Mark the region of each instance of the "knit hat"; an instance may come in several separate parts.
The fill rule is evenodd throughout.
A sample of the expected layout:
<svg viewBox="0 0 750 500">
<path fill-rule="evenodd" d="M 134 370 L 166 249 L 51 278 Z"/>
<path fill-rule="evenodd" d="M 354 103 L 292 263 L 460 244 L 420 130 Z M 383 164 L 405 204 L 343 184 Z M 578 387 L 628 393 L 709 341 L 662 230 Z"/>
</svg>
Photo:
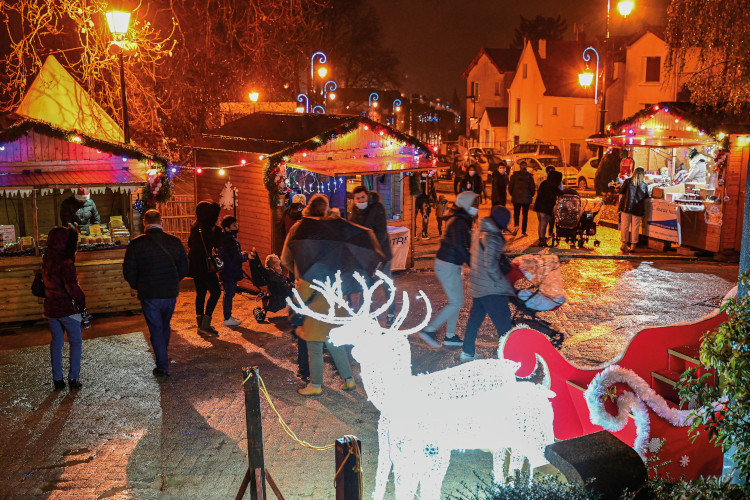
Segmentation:
<svg viewBox="0 0 750 500">
<path fill-rule="evenodd" d="M 79 187 L 76 191 L 74 196 L 76 200 L 80 202 L 84 202 L 90 199 L 90 192 L 87 188 Z"/>
<path fill-rule="evenodd" d="M 229 228 L 233 223 L 237 222 L 237 220 L 234 216 L 228 215 L 223 218 L 221 222 L 221 227 L 224 228 Z"/>
<path fill-rule="evenodd" d="M 307 204 L 306 203 L 306 198 L 304 194 L 295 194 L 292 199 L 292 204 L 297 203 L 303 205 Z"/>
<path fill-rule="evenodd" d="M 464 191 L 457 196 L 455 203 L 457 206 L 463 209 L 468 212 L 469 208 L 471 207 L 478 196 L 478 194 L 471 191 Z"/>
<path fill-rule="evenodd" d="M 505 207 L 501 206 L 497 206 L 491 210 L 491 218 L 500 229 L 506 229 L 510 221 L 511 214 Z"/>
</svg>

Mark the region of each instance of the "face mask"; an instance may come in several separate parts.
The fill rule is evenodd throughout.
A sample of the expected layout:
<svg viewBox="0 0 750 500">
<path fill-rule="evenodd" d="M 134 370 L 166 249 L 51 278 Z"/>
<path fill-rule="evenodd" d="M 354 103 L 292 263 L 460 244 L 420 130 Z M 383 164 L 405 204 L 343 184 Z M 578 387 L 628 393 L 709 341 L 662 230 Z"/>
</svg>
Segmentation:
<svg viewBox="0 0 750 500">
<path fill-rule="evenodd" d="M 468 209 L 468 213 L 472 216 L 476 216 L 478 213 L 478 208 L 473 206 Z"/>
<path fill-rule="evenodd" d="M 472 176 L 476 174 L 476 171 L 472 170 L 470 170 L 469 173 L 470 176 Z"/>
<path fill-rule="evenodd" d="M 363 210 L 367 208 L 368 204 L 368 202 L 359 202 L 357 203 L 356 204 L 357 208 L 358 208 L 361 210 Z"/>
</svg>

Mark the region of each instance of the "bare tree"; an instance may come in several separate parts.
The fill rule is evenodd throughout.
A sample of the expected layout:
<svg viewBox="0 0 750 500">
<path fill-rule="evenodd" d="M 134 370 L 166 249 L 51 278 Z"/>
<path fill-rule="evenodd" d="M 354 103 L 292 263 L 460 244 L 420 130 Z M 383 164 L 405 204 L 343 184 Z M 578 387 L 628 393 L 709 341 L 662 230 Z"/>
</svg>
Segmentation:
<svg viewBox="0 0 750 500">
<path fill-rule="evenodd" d="M 520 22 L 519 27 L 515 28 L 514 37 L 511 47 L 521 49 L 524 45 L 524 40 L 536 40 L 543 39 L 551 41 L 557 41 L 562 40 L 563 35 L 567 29 L 567 21 L 559 15 L 555 18 L 538 15 L 534 19 L 530 19 L 520 16 Z"/>
</svg>

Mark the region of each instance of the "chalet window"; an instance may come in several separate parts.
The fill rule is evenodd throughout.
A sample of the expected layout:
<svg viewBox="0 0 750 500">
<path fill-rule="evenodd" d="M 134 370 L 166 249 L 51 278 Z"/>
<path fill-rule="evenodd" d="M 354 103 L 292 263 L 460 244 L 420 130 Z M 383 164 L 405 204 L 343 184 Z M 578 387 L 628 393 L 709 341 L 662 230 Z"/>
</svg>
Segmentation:
<svg viewBox="0 0 750 500">
<path fill-rule="evenodd" d="M 543 122 L 542 123 L 543 117 L 543 104 L 538 102 L 537 107 L 537 112 L 536 125 L 541 126 Z"/>
<path fill-rule="evenodd" d="M 579 166 L 580 150 L 580 144 L 574 143 L 570 143 L 570 153 L 569 164 L 572 166 Z"/>
<path fill-rule="evenodd" d="M 528 66 L 527 64 L 523 64 L 522 71 L 522 77 L 523 79 L 527 79 L 528 75 Z"/>
<path fill-rule="evenodd" d="M 521 99 L 517 98 L 515 100 L 515 120 L 514 118 L 515 123 L 520 123 L 521 117 Z"/>
<path fill-rule="evenodd" d="M 496 96 L 500 96 L 501 94 L 500 90 L 501 92 L 500 82 L 495 82 L 495 91 L 494 95 Z"/>
<path fill-rule="evenodd" d="M 646 57 L 645 78 L 645 82 L 660 82 L 661 57 Z"/>
<path fill-rule="evenodd" d="M 576 127 L 583 127 L 584 123 L 584 104 L 576 104 L 574 109 L 573 126 Z"/>
</svg>

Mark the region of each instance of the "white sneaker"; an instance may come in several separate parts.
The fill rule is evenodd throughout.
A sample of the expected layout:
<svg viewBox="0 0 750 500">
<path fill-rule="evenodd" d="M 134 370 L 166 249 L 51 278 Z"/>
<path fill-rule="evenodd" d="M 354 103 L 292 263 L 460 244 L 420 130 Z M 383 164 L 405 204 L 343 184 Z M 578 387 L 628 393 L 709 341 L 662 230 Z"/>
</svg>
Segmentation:
<svg viewBox="0 0 750 500">
<path fill-rule="evenodd" d="M 462 351 L 460 354 L 459 361 L 461 363 L 469 362 L 474 360 L 481 359 L 482 359 L 482 356 L 477 353 L 474 354 L 476 355 L 469 355 L 466 353 Z"/>
<path fill-rule="evenodd" d="M 228 318 L 230 319 L 225 320 L 223 324 L 228 327 L 241 325 L 242 323 L 243 322 L 233 317 Z"/>
</svg>

